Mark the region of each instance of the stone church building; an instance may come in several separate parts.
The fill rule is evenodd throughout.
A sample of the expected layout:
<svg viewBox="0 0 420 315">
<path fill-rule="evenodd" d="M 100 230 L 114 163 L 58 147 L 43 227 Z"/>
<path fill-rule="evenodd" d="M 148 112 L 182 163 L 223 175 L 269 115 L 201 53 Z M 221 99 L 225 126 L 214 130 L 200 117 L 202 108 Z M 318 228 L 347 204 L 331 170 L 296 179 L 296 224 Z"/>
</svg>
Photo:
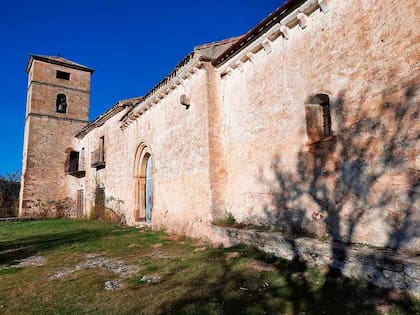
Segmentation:
<svg viewBox="0 0 420 315">
<path fill-rule="evenodd" d="M 204 239 L 218 239 L 213 223 L 232 217 L 239 223 L 270 228 L 287 233 L 381 246 L 418 253 L 420 246 L 420 140 L 419 108 L 420 95 L 420 0 L 289 0 L 244 35 L 196 47 L 164 78 L 145 95 L 120 101 L 93 121 L 88 121 L 92 69 L 60 57 L 31 55 L 26 69 L 29 77 L 27 97 L 20 205 L 20 216 L 40 216 L 67 215 L 75 217 L 109 216 L 133 225 L 145 222 L 156 228 Z"/>
</svg>

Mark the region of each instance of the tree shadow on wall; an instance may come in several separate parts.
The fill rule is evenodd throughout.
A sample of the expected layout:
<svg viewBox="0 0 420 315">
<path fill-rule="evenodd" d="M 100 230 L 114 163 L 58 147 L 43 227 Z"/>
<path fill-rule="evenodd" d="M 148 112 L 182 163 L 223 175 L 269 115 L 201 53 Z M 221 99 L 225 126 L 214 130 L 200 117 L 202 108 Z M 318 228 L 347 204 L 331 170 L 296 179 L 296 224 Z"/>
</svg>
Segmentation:
<svg viewBox="0 0 420 315">
<path fill-rule="evenodd" d="M 383 91 L 381 98 L 368 100 L 362 97 L 360 103 L 365 103 L 358 108 L 345 97 L 344 91 L 332 105 L 338 129 L 334 136 L 308 146 L 297 154 L 296 169 L 287 168 L 280 153 L 273 159 L 274 181 L 267 180 L 262 171 L 259 180 L 265 185 L 269 185 L 273 197 L 271 203 L 265 207 L 264 218 L 254 218 L 258 223 L 267 225 L 292 236 L 309 236 L 331 240 L 332 261 L 327 274 L 327 280 L 323 286 L 324 298 L 333 291 L 339 293 L 342 288 L 337 283 L 337 278 L 349 259 L 345 244 L 369 242 L 385 248 L 382 252 L 382 257 L 387 258 L 391 254 L 402 252 L 411 256 L 419 255 L 418 241 L 420 237 L 419 207 L 420 195 L 420 174 L 415 163 L 420 137 L 420 105 L 420 87 L 415 84 L 407 84 L 401 93 L 401 86 L 393 86 Z M 295 260 L 299 261 L 301 254 L 291 238 L 291 247 L 294 251 Z M 369 267 L 365 267 L 364 273 L 370 273 Z M 372 278 L 384 276 L 373 273 Z M 333 246 L 338 242 L 343 246 Z M 379 237 L 375 241 L 376 231 Z M 301 262 L 302 266 L 306 269 L 305 263 Z"/>
<path fill-rule="evenodd" d="M 400 95 L 401 87 L 397 86 L 385 90 L 379 100 L 369 100 L 361 97 L 359 109 L 348 110 L 356 102 L 345 98 L 345 92 L 331 105 L 339 128 L 333 137 L 309 146 L 297 154 L 296 168 L 292 169 L 284 163 L 280 154 L 273 159 L 274 181 L 267 179 L 262 173 L 259 179 L 264 185 L 269 185 L 273 201 L 265 208 L 265 218 L 254 218 L 253 223 L 268 224 L 278 230 L 291 235 L 287 240 L 295 258 L 289 262 L 259 253 L 252 256 L 259 261 L 274 265 L 277 271 L 285 280 L 283 288 L 273 287 L 262 289 L 261 279 L 255 274 L 243 274 L 226 261 L 216 279 L 209 282 L 210 275 L 204 271 L 197 274 L 183 290 L 182 296 L 161 309 L 161 314 L 284 314 L 376 314 L 382 306 L 398 305 L 401 314 L 419 314 L 418 304 L 414 303 L 408 295 L 400 291 L 377 287 L 369 283 L 356 281 L 342 276 L 339 270 L 345 267 L 348 262 L 348 250 L 346 244 L 357 242 L 362 239 L 363 231 L 370 231 L 372 220 L 383 220 L 384 238 L 379 240 L 387 249 L 382 252 L 385 259 L 390 254 L 405 251 L 412 255 L 418 255 L 412 244 L 420 235 L 418 216 L 419 190 L 419 175 L 413 161 L 420 138 L 419 113 L 420 88 L 414 84 L 407 84 Z M 313 288 L 312 268 L 304 261 L 294 237 L 303 235 L 329 239 L 331 245 L 332 261 L 325 271 L 325 276 L 317 288 Z M 276 298 L 280 299 L 276 304 L 272 301 Z M 215 308 L 209 310 L 209 304 Z M 249 290 L 240 291 L 243 287 Z"/>
<path fill-rule="evenodd" d="M 420 195 L 420 173 L 413 166 L 420 137 L 419 112 L 419 87 L 412 85 L 406 88 L 404 94 L 399 96 L 399 102 L 384 101 L 387 99 L 396 99 L 396 95 L 385 95 L 396 88 L 385 91 L 382 102 L 376 101 L 376 108 L 365 106 L 359 110 L 347 111 L 351 104 L 344 104 L 344 91 L 332 106 L 339 129 L 336 135 L 308 146 L 297 155 L 297 165 L 295 170 L 291 170 L 282 163 L 282 155 L 277 155 L 273 160 L 272 167 L 275 177 L 275 183 L 267 181 L 261 173 L 260 182 L 269 186 L 274 195 L 271 204 L 266 206 L 265 213 L 267 219 L 263 223 L 270 224 L 291 234 L 305 234 L 323 236 L 339 242 L 352 243 L 358 225 L 370 226 L 369 220 L 382 218 L 389 226 L 386 246 L 395 252 L 409 245 L 416 237 L 420 237 L 420 227 L 415 217 Z"/>
</svg>

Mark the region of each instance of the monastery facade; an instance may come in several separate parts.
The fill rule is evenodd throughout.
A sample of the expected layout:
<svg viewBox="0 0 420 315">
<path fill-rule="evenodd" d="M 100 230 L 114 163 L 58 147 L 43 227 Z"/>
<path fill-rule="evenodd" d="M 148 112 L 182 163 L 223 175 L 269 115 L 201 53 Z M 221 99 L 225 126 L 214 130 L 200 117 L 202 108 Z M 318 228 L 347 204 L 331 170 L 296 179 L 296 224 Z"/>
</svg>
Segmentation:
<svg viewBox="0 0 420 315">
<path fill-rule="evenodd" d="M 144 96 L 120 101 L 92 122 L 88 122 L 91 69 L 60 57 L 31 55 L 27 69 L 29 79 L 20 203 L 20 216 L 50 216 L 59 213 L 76 217 L 108 216 L 119 218 L 131 226 L 145 221 L 155 228 L 210 240 L 215 239 L 213 223 L 229 216 L 241 223 L 267 227 L 287 233 L 329 238 L 346 242 L 361 243 L 418 253 L 420 246 L 420 143 L 419 104 L 420 98 L 420 2 L 416 0 L 399 1 L 395 0 L 289 0 L 243 36 L 197 47 L 176 66 L 173 71 Z"/>
</svg>

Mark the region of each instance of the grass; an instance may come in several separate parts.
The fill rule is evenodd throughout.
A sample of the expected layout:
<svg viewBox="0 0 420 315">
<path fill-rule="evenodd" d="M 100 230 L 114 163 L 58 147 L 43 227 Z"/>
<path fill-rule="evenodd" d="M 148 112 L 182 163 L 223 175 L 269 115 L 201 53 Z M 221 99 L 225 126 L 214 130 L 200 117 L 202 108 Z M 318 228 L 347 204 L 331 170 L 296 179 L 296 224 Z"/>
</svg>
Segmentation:
<svg viewBox="0 0 420 315">
<path fill-rule="evenodd" d="M 240 246 L 228 249 L 209 247 L 190 239 L 177 239 L 164 233 L 138 229 L 102 222 L 59 219 L 27 222 L 0 223 L 0 314 L 246 314 L 377 314 L 380 307 L 385 308 L 391 314 L 420 314 L 420 303 L 408 297 L 362 283 L 343 278 L 328 277 L 325 271 L 309 267 L 299 262 L 289 262 L 270 256 L 250 247 Z M 87 254 L 99 254 L 109 259 L 120 259 L 127 264 L 139 266 L 140 271 L 128 278 L 120 278 L 107 269 L 90 268 L 77 271 L 58 279 L 50 279 L 51 275 L 65 268 L 72 268 L 86 260 Z M 46 265 L 38 266 L 19 267 L 16 261 L 33 255 L 46 257 Z M 104 282 L 116 279 L 122 282 L 123 287 L 113 291 L 104 290 Z M 154 285 L 140 280 L 144 275 L 158 275 L 163 279 Z"/>
</svg>

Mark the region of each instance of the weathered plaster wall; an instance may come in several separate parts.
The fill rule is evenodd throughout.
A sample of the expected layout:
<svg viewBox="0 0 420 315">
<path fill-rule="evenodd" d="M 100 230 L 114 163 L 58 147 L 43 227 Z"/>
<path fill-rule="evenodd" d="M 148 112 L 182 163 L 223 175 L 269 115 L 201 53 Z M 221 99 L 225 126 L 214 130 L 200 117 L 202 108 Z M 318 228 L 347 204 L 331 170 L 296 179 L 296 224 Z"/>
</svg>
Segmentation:
<svg viewBox="0 0 420 315">
<path fill-rule="evenodd" d="M 74 138 L 73 143 L 73 147 L 81 153 L 83 149 L 85 153 L 85 169 L 86 173 L 84 177 L 69 182 L 68 189 L 75 200 L 78 190 L 82 189 L 84 193 L 84 211 L 86 216 L 89 217 L 93 214 L 95 203 L 95 194 L 97 188 L 105 188 L 105 194 L 110 207 L 118 214 L 125 213 L 127 208 L 125 191 L 131 189 L 129 160 L 126 147 L 126 140 L 122 131 L 119 127 L 119 120 L 125 111 L 122 111 L 108 120 L 101 126 L 93 129 L 84 137 L 80 139 Z M 100 137 L 104 137 L 105 145 L 105 168 L 96 168 L 92 167 L 92 152 L 99 149 L 100 145 Z M 67 177 L 72 178 L 69 174 Z"/>
<path fill-rule="evenodd" d="M 104 187 L 107 200 L 111 197 L 123 201 L 122 206 L 128 224 L 135 224 L 135 211 L 138 207 L 136 200 L 135 157 L 140 144 L 146 145 L 151 150 L 154 167 L 153 171 L 154 197 L 153 203 L 152 226 L 162 227 L 173 232 L 195 236 L 206 235 L 203 225 L 209 228 L 210 219 L 210 198 L 208 160 L 207 117 L 208 117 L 207 106 L 206 70 L 200 69 L 162 99 L 151 107 L 125 129 L 120 129 L 120 118 L 124 115 L 124 111 L 106 121 L 104 125 L 89 132 L 80 142 L 75 139 L 75 145 L 90 152 L 96 149 L 100 136 L 105 136 L 105 168 L 97 171 L 90 167 L 90 156 L 87 161 L 86 177 L 80 180 L 86 192 L 86 209 L 88 213 L 93 201 L 93 193 L 97 182 Z M 188 96 L 191 106 L 187 109 L 179 103 L 182 93 Z M 74 187 L 72 193 L 77 193 Z"/>
<path fill-rule="evenodd" d="M 128 224 L 134 224 L 138 203 L 136 156 L 140 145 L 148 146 L 153 158 L 154 200 L 152 225 L 192 236 L 209 237 L 211 221 L 230 212 L 240 221 L 257 224 L 267 224 L 294 234 L 306 233 L 347 241 L 360 242 L 417 252 L 419 247 L 419 141 L 420 31 L 418 27 L 420 8 L 418 1 L 410 0 L 403 4 L 394 0 L 323 1 L 329 4 L 328 12 L 317 9 L 309 15 L 306 25 L 289 25 L 290 33 L 265 43 L 265 47 L 240 60 L 234 56 L 219 68 L 212 67 L 209 60 L 235 40 L 200 46 L 179 65 L 169 79 L 136 108 L 137 112 L 128 121 L 120 122 L 127 109 L 115 115 L 80 139 L 72 137 L 87 118 L 90 75 L 51 64 L 38 68 L 39 62 L 35 60 L 29 74 L 28 111 L 53 117 L 29 117 L 25 134 L 24 168 L 23 182 L 29 190 L 27 200 L 44 196 L 76 198 L 77 190 L 83 189 L 85 193 L 85 213 L 91 213 L 96 187 L 104 187 L 108 206 L 124 213 Z M 331 103 L 332 137 L 314 144 L 308 144 L 304 104 L 316 93 L 328 93 Z M 70 148 L 85 152 L 86 176 L 80 179 L 64 174 L 65 151 Z M 105 169 L 91 168 L 91 152 L 98 149 L 101 135 L 105 138 Z M 68 97 L 68 114 L 55 113 L 55 96 L 63 90 Z M 56 69 L 70 72 L 72 80 L 57 85 L 55 74 Z M 191 104 L 189 110 L 180 104 L 180 95 L 186 95 Z M 65 129 L 58 119 L 70 118 Z M 193 61 L 200 69 L 190 72 Z M 226 71 L 233 63 L 234 69 L 225 75 Z M 318 5 L 315 0 L 305 4 Z"/>
<path fill-rule="evenodd" d="M 221 92 L 223 96 L 223 120 L 221 128 L 224 137 L 227 183 L 225 209 L 230 212 L 240 221 L 268 224 L 296 233 L 303 232 L 345 240 L 418 251 L 420 231 L 419 190 L 419 167 L 418 159 L 420 126 L 418 122 L 420 94 L 419 60 L 420 56 L 419 1 L 411 0 L 403 3 L 391 0 L 371 1 L 360 0 L 356 1 L 330 1 L 330 9 L 326 14 L 319 9 L 310 15 L 307 27 L 303 29 L 297 25 L 291 29 L 288 40 L 281 36 L 271 43 L 272 52 L 268 53 L 262 49 L 249 60 L 221 79 Z M 333 137 L 327 141 L 307 146 L 304 105 L 308 98 L 318 93 L 330 95 Z"/>
<path fill-rule="evenodd" d="M 150 147 L 154 164 L 154 204 L 152 220 L 152 225 L 159 226 L 178 233 L 186 233 L 190 235 L 203 235 L 202 226 L 210 221 L 209 204 L 208 153 L 207 128 L 207 103 L 206 74 L 204 70 L 199 70 L 140 117 L 135 124 L 130 125 L 127 130 L 128 155 L 133 159 L 139 144 L 144 143 Z M 179 103 L 182 93 L 189 97 L 191 105 L 188 110 Z M 129 165 L 134 168 L 133 162 Z M 133 197 L 131 203 L 133 205 Z"/>
</svg>

